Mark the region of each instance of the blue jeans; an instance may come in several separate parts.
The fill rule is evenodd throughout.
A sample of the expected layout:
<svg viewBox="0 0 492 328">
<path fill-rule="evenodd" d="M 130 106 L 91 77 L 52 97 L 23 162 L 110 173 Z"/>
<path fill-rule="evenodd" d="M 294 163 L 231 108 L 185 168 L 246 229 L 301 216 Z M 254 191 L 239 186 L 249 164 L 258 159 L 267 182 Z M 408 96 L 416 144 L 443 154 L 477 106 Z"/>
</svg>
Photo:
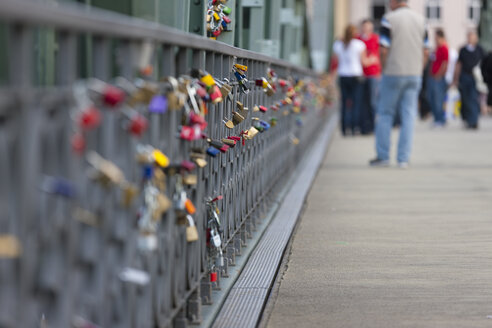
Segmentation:
<svg viewBox="0 0 492 328">
<path fill-rule="evenodd" d="M 380 79 L 379 77 L 367 77 L 364 83 L 364 102 L 361 106 L 361 134 L 367 134 L 372 133 L 374 129 L 374 121 L 376 114 L 377 103 Z"/>
<path fill-rule="evenodd" d="M 347 129 L 351 129 L 352 134 L 355 134 L 356 129 L 359 127 L 360 117 L 360 107 L 362 99 L 363 91 L 363 84 L 359 77 L 339 77 L 339 83 L 342 95 L 341 118 L 342 131 L 343 135 L 346 135 Z"/>
<path fill-rule="evenodd" d="M 476 83 L 473 75 L 462 72 L 460 76 L 459 83 L 459 90 L 461 95 L 462 107 L 462 114 L 463 118 L 469 126 L 477 126 L 480 113 L 479 94 L 476 87 Z"/>
<path fill-rule="evenodd" d="M 429 76 L 427 85 L 428 89 L 428 97 L 434 118 L 434 123 L 444 125 L 446 122 L 446 118 L 444 108 L 444 104 L 446 96 L 447 90 L 447 83 L 444 78 L 436 80 L 431 76 Z"/>
<path fill-rule="evenodd" d="M 414 129 L 418 108 L 418 96 L 422 81 L 421 76 L 383 76 L 380 85 L 380 93 L 377 111 L 376 124 L 376 148 L 378 159 L 385 160 L 389 160 L 391 130 L 392 130 L 395 115 L 399 112 L 401 120 L 401 127 L 398 148 L 397 160 L 401 163 L 405 163 L 409 161 L 412 147 Z"/>
</svg>

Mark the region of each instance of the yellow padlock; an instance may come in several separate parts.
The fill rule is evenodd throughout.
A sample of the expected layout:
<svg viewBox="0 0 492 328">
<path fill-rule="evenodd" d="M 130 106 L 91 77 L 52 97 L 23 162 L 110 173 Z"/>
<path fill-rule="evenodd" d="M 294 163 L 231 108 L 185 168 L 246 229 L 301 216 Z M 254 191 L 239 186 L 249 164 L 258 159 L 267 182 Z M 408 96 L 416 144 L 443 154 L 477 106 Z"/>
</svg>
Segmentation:
<svg viewBox="0 0 492 328">
<path fill-rule="evenodd" d="M 239 64 L 235 64 L 234 67 L 237 69 L 241 70 L 245 72 L 247 72 L 248 68 L 248 66 Z"/>
<path fill-rule="evenodd" d="M 204 83 L 208 89 L 209 86 L 210 87 L 214 86 L 216 84 L 214 79 L 211 74 L 207 74 L 200 78 L 200 81 Z"/>
<path fill-rule="evenodd" d="M 155 161 L 160 167 L 165 168 L 169 166 L 170 162 L 169 158 L 164 154 L 160 151 L 156 149 L 152 153 L 152 155 Z"/>
</svg>

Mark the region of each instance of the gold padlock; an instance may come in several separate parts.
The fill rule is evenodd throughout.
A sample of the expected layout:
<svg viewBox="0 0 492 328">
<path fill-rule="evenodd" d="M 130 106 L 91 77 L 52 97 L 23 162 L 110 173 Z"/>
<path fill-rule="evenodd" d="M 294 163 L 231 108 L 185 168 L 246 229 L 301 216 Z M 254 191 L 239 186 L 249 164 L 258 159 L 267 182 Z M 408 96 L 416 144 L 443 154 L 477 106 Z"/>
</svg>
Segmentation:
<svg viewBox="0 0 492 328">
<path fill-rule="evenodd" d="M 122 190 L 122 206 L 127 207 L 127 208 L 131 206 L 138 193 L 138 188 L 134 185 L 130 183 L 126 182 L 121 186 Z"/>
<path fill-rule="evenodd" d="M 187 242 L 195 242 L 195 241 L 199 240 L 199 236 L 197 228 L 192 216 L 191 215 L 187 215 L 186 217 L 187 221 L 186 234 Z"/>
<path fill-rule="evenodd" d="M 168 197 L 161 193 L 159 193 L 156 197 L 157 205 L 155 209 L 152 214 L 152 219 L 155 221 L 159 221 L 162 217 L 162 215 L 168 211 L 171 208 L 172 204 Z"/>
<path fill-rule="evenodd" d="M 192 186 L 196 185 L 198 181 L 198 177 L 197 176 L 192 174 L 189 174 L 183 177 L 183 184 L 190 186 Z"/>
<path fill-rule="evenodd" d="M 243 122 L 245 118 L 240 114 L 237 112 L 233 112 L 233 121 L 234 125 L 238 125 L 239 123 Z"/>
<path fill-rule="evenodd" d="M 20 242 L 15 235 L 0 235 L 0 259 L 4 259 L 8 258 L 10 259 L 19 257 L 21 255 L 22 249 Z"/>
<path fill-rule="evenodd" d="M 220 87 L 221 95 L 222 93 L 222 98 L 225 99 L 232 91 L 232 86 L 226 83 L 223 83 Z"/>
<path fill-rule="evenodd" d="M 255 127 L 251 127 L 247 132 L 247 134 L 243 137 L 246 139 L 250 140 L 254 138 L 259 132 Z"/>
</svg>

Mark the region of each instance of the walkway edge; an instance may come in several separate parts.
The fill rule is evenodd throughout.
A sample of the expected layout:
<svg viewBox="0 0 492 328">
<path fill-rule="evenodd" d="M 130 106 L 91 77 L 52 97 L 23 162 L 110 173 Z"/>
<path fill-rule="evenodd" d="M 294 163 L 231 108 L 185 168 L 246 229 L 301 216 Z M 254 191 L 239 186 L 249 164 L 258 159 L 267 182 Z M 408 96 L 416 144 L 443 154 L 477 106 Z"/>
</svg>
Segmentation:
<svg viewBox="0 0 492 328">
<path fill-rule="evenodd" d="M 296 171 L 295 178 L 292 184 L 288 185 L 290 188 L 279 206 L 276 214 L 251 254 L 245 266 L 228 295 L 212 327 L 219 328 L 239 327 L 250 328 L 257 327 L 267 300 L 270 294 L 271 288 L 274 283 L 286 249 L 291 237 L 310 189 L 321 165 L 338 122 L 338 115 L 333 114 L 318 140 L 301 163 Z"/>
</svg>

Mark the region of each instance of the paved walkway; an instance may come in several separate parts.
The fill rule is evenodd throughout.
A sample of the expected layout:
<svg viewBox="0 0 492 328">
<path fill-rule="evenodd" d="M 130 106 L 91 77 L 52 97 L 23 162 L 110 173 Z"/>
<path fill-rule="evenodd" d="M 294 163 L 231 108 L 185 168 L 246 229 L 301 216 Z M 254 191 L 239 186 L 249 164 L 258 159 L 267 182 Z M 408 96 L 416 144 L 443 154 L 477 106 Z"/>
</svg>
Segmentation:
<svg viewBox="0 0 492 328">
<path fill-rule="evenodd" d="M 412 166 L 409 170 L 369 168 L 366 163 L 373 155 L 373 137 L 345 138 L 335 137 L 309 196 L 306 209 L 295 237 L 287 269 L 283 277 L 276 302 L 272 310 L 268 327 L 373 327 L 377 328 L 396 327 L 492 327 L 492 120 L 483 121 L 480 132 L 463 131 L 457 123 L 444 130 L 431 130 L 428 123 L 420 123 L 417 131 Z"/>
</svg>

